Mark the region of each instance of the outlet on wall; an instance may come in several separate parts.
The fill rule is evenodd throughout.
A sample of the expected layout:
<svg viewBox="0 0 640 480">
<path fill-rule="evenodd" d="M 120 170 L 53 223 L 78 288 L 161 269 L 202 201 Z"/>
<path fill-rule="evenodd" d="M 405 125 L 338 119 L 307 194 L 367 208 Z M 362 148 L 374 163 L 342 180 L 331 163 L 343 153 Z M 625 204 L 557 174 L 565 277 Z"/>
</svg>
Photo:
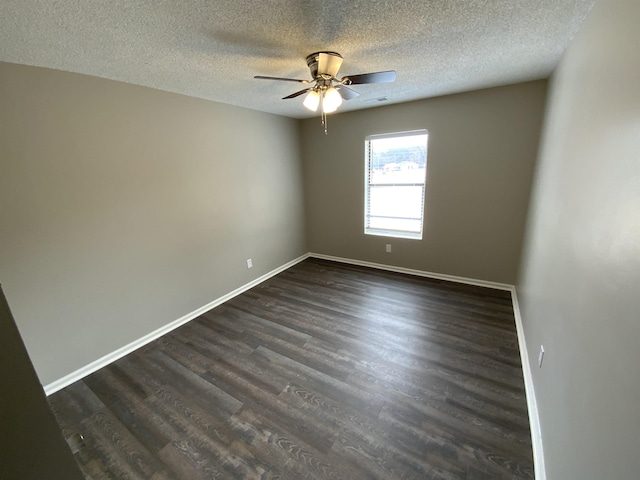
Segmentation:
<svg viewBox="0 0 640 480">
<path fill-rule="evenodd" d="M 392 245 L 390 244 L 386 244 L 386 250 L 385 248 L 386 253 L 391 253 L 392 251 Z"/>
<path fill-rule="evenodd" d="M 545 351 L 543 345 L 541 345 L 540 348 L 539 356 L 538 360 L 539 364 L 539 368 L 543 367 L 542 366 L 544 355 Z"/>
<path fill-rule="evenodd" d="M 248 258 L 246 262 L 247 262 L 247 268 L 251 269 L 253 265 L 252 263 L 252 259 Z"/>
</svg>

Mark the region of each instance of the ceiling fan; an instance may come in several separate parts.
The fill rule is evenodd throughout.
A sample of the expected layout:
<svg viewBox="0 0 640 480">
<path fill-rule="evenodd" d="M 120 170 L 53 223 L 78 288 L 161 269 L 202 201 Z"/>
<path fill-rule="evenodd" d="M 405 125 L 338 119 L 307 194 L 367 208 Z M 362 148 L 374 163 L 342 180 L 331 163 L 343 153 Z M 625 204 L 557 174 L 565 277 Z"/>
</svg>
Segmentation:
<svg viewBox="0 0 640 480">
<path fill-rule="evenodd" d="M 282 98 L 289 99 L 297 97 L 306 93 L 303 105 L 308 109 L 315 112 L 319 106 L 322 114 L 322 122 L 326 129 L 326 114 L 335 112 L 344 100 L 349 100 L 356 97 L 360 94 L 347 86 L 350 85 L 393 82 L 396 78 L 396 72 L 393 70 L 345 76 L 341 78 L 336 77 L 343 61 L 343 57 L 339 53 L 328 51 L 323 51 L 310 54 L 305 58 L 313 80 L 305 80 L 289 78 L 254 75 L 254 78 L 272 80 L 296 82 L 311 85 L 311 86 Z"/>
</svg>

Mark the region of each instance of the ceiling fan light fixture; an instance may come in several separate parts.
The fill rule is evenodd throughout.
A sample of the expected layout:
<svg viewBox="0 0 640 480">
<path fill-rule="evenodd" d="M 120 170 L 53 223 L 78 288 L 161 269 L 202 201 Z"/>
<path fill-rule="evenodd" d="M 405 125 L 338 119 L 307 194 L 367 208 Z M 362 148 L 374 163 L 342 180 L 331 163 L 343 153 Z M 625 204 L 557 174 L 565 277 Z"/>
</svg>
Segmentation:
<svg viewBox="0 0 640 480">
<path fill-rule="evenodd" d="M 289 99 L 296 98 L 306 93 L 303 103 L 304 107 L 313 112 L 320 110 L 322 124 L 327 134 L 327 114 L 335 112 L 344 100 L 351 100 L 360 94 L 347 86 L 354 84 L 364 84 L 393 82 L 396 78 L 396 72 L 393 70 L 352 75 L 338 78 L 338 73 L 344 59 L 339 53 L 328 51 L 319 51 L 307 56 L 306 61 L 313 79 L 307 80 L 283 77 L 275 77 L 258 75 L 253 78 L 262 79 L 295 82 L 312 85 L 282 98 Z"/>
<path fill-rule="evenodd" d="M 340 94 L 335 87 L 330 87 L 324 92 L 323 101 L 323 111 L 326 113 L 331 113 L 336 111 L 338 107 L 342 104 L 342 98 Z"/>
<path fill-rule="evenodd" d="M 311 90 L 305 97 L 303 104 L 306 108 L 314 112 L 317 111 L 319 105 L 320 97 L 319 93 L 315 90 Z"/>
</svg>

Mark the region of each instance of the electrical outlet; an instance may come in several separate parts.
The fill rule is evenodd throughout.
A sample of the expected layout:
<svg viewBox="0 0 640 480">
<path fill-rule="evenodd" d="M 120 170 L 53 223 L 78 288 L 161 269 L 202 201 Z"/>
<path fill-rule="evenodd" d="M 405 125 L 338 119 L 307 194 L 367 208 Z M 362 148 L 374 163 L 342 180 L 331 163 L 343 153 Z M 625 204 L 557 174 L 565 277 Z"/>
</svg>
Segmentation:
<svg viewBox="0 0 640 480">
<path fill-rule="evenodd" d="M 252 259 L 248 258 L 250 259 L 247 259 L 247 267 L 248 269 L 252 268 L 253 264 L 252 263 Z"/>
<path fill-rule="evenodd" d="M 543 345 L 540 346 L 539 359 L 538 357 L 539 368 L 543 367 L 542 366 L 544 355 L 545 351 Z"/>
<path fill-rule="evenodd" d="M 386 253 L 391 253 L 392 251 L 392 245 L 390 244 L 386 244 Z"/>
</svg>

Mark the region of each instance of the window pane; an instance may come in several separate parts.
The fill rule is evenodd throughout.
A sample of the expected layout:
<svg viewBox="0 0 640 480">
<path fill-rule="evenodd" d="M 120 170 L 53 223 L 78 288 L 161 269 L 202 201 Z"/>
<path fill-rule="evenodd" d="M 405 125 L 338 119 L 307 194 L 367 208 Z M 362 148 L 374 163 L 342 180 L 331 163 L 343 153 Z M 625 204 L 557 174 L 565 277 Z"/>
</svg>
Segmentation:
<svg viewBox="0 0 640 480">
<path fill-rule="evenodd" d="M 391 137 L 369 140 L 370 156 L 370 183 L 421 183 L 425 180 L 427 135 L 412 135 L 404 136 L 400 134 L 396 137 Z"/>
<path fill-rule="evenodd" d="M 422 214 L 422 204 L 423 186 L 370 186 L 369 209 L 370 216 L 383 216 L 407 218 L 421 218 Z"/>
</svg>

